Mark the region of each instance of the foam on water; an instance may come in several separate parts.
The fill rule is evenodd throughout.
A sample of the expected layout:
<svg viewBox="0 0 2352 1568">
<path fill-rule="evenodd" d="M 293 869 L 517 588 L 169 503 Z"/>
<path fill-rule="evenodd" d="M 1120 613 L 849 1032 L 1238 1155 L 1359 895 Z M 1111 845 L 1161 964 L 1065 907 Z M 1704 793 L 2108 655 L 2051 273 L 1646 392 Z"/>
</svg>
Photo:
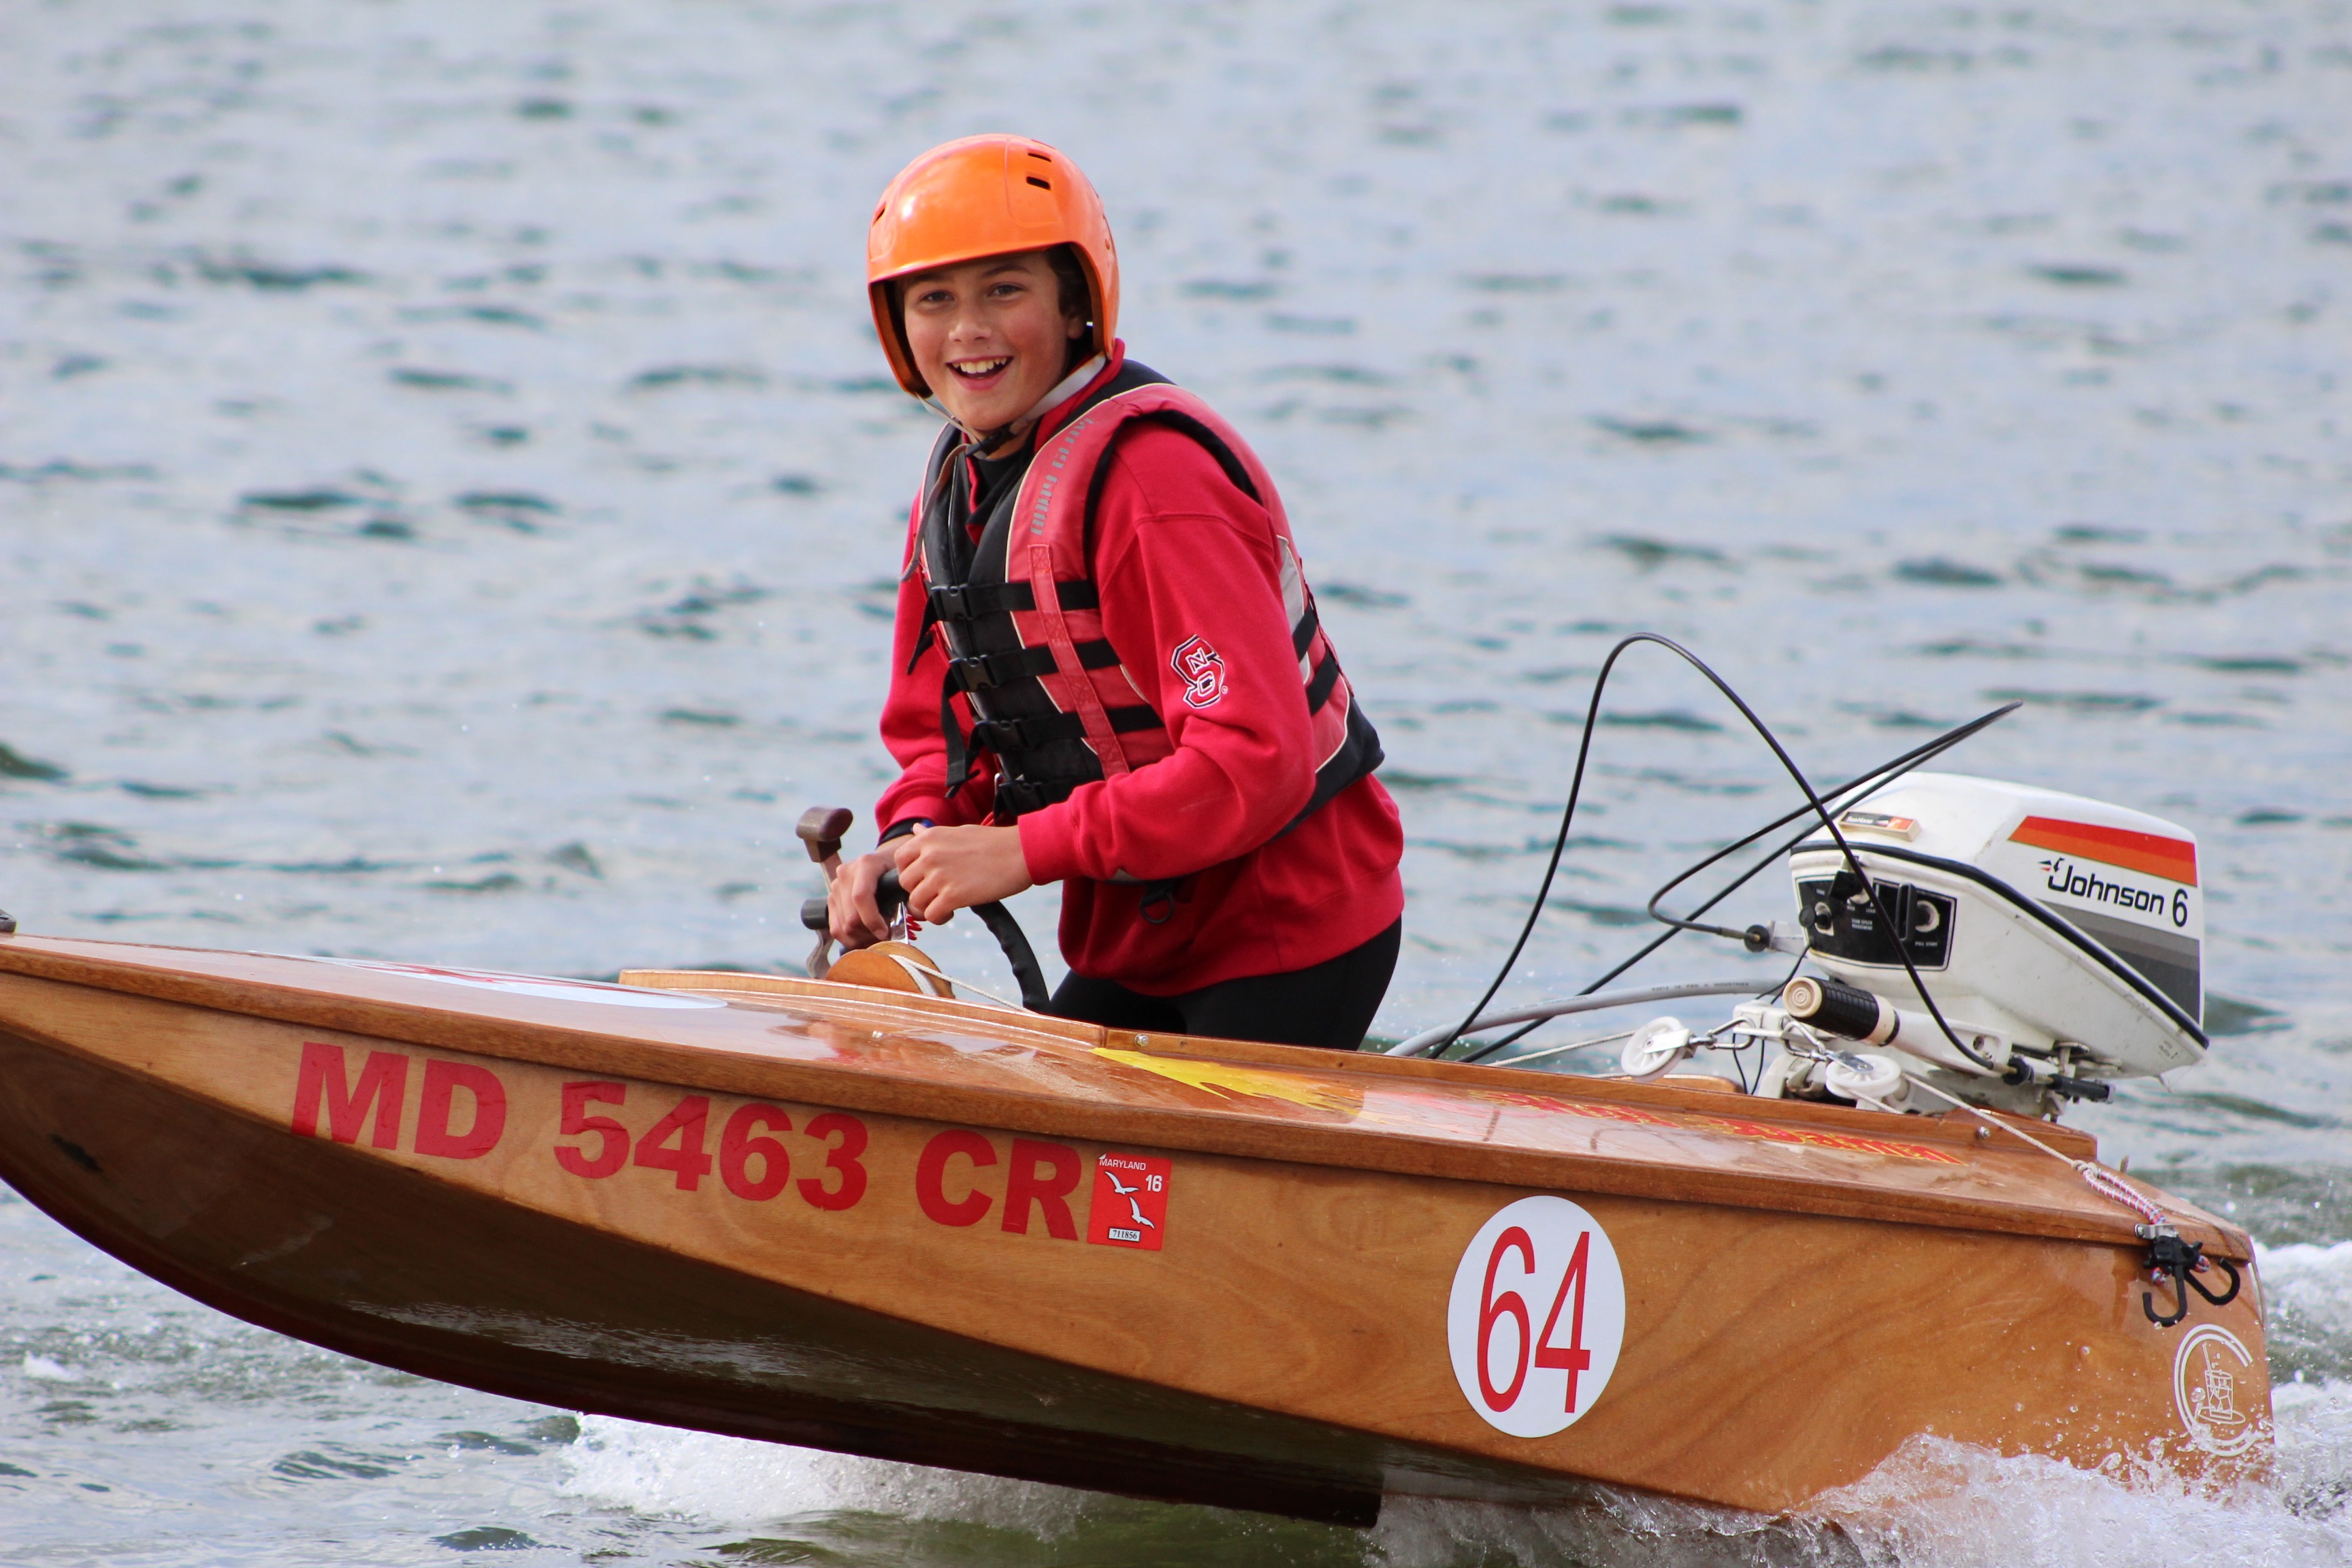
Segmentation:
<svg viewBox="0 0 2352 1568">
<path fill-rule="evenodd" d="M 2319 1367 L 2305 1364 L 2305 1357 L 2330 1356 L 2342 1360 L 2352 1353 L 2352 1240 L 2327 1245 L 2303 1243 L 2258 1249 L 2258 1262 L 2267 1296 L 2265 1310 L 2274 1375 L 2324 1371 L 2337 1375 L 2352 1372 L 2352 1364 Z"/>
<path fill-rule="evenodd" d="M 2130 1568 L 2187 1553 L 2202 1564 L 2321 1568 L 2352 1560 L 2352 1511 L 2342 1477 L 2352 1468 L 2352 1384 L 2302 1384 L 2278 1390 L 2278 1467 L 2273 1481 L 2222 1493 L 2149 1471 L 2126 1479 L 2032 1457 L 2005 1457 L 1937 1438 L 1914 1439 L 1864 1479 L 1823 1498 L 1804 1514 L 1773 1517 L 1596 1488 L 1581 1507 L 1535 1510 L 1408 1497 L 1390 1499 L 1378 1527 L 1355 1540 L 1349 1560 L 1392 1568 L 1605 1562 L 1619 1568 L 1751 1568 L 1756 1564 L 1852 1565 L 1855 1568 Z M 1139 1505 L 1083 1492 L 591 1417 L 566 1458 L 564 1489 L 604 1505 L 718 1526 L 823 1532 L 827 1515 L 861 1514 L 986 1526 L 1047 1546 L 1106 1514 L 1136 1512 Z M 2352 1245 L 2306 1250 L 2352 1257 Z"/>
<path fill-rule="evenodd" d="M 657 1426 L 608 1417 L 585 1417 L 580 1439 L 566 1454 L 566 1488 L 580 1496 L 655 1515 L 688 1517 L 718 1524 L 752 1526 L 800 1516 L 840 1512 L 886 1513 L 911 1519 L 977 1523 L 1050 1537 L 1066 1531 L 1092 1500 L 1092 1493 Z"/>
<path fill-rule="evenodd" d="M 1865 1563 L 1916 1568 L 2121 1568 L 2181 1556 L 2206 1563 L 2293 1568 L 2342 1563 L 2352 1550 L 2352 1522 L 2306 1502 L 2291 1483 L 2313 1463 L 2342 1466 L 2341 1419 L 2348 1396 L 2339 1388 L 2310 1403 L 2335 1412 L 2335 1419 L 2281 1421 L 2281 1479 L 2223 1496 L 2148 1474 L 2129 1484 L 2036 1458 L 2001 1458 L 1934 1439 L 1916 1440 L 1865 1480 L 1823 1501 L 1823 1512 L 1843 1523 Z"/>
</svg>

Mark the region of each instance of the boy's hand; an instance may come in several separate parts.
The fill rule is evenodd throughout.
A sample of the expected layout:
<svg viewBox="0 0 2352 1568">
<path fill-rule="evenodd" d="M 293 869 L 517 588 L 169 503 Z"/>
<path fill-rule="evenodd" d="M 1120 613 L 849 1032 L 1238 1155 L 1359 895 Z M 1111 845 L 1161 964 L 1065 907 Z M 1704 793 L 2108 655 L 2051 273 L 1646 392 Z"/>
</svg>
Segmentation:
<svg viewBox="0 0 2352 1568">
<path fill-rule="evenodd" d="M 885 848 L 897 851 L 900 880 L 908 892 L 910 910 L 924 921 L 942 924 L 959 909 L 1003 900 L 1033 886 L 1016 826 L 972 826 L 918 827 L 911 836 L 894 841 Z"/>
<path fill-rule="evenodd" d="M 897 852 L 908 842 L 899 838 L 877 850 L 841 864 L 828 889 L 828 914 L 832 936 L 845 951 L 865 948 L 887 938 L 889 923 L 879 910 L 876 893 L 881 875 L 897 865 Z"/>
</svg>

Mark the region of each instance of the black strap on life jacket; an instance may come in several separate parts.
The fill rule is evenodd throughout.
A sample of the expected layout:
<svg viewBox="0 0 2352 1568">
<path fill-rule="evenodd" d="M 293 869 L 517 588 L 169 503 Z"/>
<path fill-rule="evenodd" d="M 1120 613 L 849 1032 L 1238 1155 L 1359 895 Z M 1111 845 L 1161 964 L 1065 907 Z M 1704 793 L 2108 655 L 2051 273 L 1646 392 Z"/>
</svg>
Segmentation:
<svg viewBox="0 0 2352 1568">
<path fill-rule="evenodd" d="M 940 700 L 950 796 L 970 779 L 975 752 L 992 752 L 998 765 L 993 817 L 1002 824 L 1064 799 L 1081 784 L 1103 778 L 1099 759 L 1085 742 L 1082 716 L 1056 710 L 1038 678 L 1059 670 L 1051 647 L 1022 646 L 1012 616 L 1036 608 L 1034 587 L 1027 581 L 938 581 L 940 565 L 964 566 L 965 573 L 1003 569 L 1003 536 L 1022 485 L 1017 480 L 999 494 L 971 543 L 967 472 L 951 472 L 965 449 L 951 427 L 936 446 L 927 476 L 919 551 L 932 571 L 914 656 L 919 658 L 940 632 L 949 663 Z M 1282 831 L 1286 832 L 1383 761 L 1378 737 L 1359 705 L 1350 704 L 1348 739 L 1319 772 L 1313 797 Z M 1112 435 L 1113 445 L 1148 419 L 1183 433 L 1208 452 L 1237 490 L 1264 505 L 1264 499 L 1237 455 L 1205 424 L 1181 413 L 1164 411 L 1125 421 Z M 1074 420 L 1108 397 L 1167 379 L 1130 361 L 1068 416 Z M 1341 671 L 1328 649 L 1305 685 L 1309 713 L 1319 712 L 1332 696 Z M 1111 463 L 1108 450 L 1093 470 L 1082 514 L 1082 544 L 1090 562 L 1094 521 Z M 1112 731 L 1128 734 L 1164 727 L 1149 704 L 1108 709 Z M 1057 603 L 1067 609 L 1099 609 L 1098 585 L 1084 578 L 1055 583 Z M 1110 668 L 1121 662 L 1107 639 L 1075 644 L 1080 670 Z M 1310 597 L 1307 612 L 1293 630 L 1294 656 L 1305 658 L 1319 625 Z M 1145 889 L 1145 919 L 1165 920 L 1171 911 L 1170 884 L 1151 883 Z M 969 735 L 960 727 L 953 698 L 963 692 L 977 720 Z"/>
<path fill-rule="evenodd" d="M 992 752 L 999 766 L 993 817 L 1001 823 L 1064 798 L 1079 784 L 1103 776 L 1077 715 L 1059 712 L 1038 678 L 1060 668 L 1049 646 L 1023 646 L 1012 616 L 1036 609 L 1035 588 L 1026 580 L 988 580 L 981 574 L 1004 571 L 1004 537 L 1022 486 L 1017 479 L 996 494 L 984 520 L 971 517 L 967 472 L 956 471 L 964 448 L 950 429 L 935 447 L 927 478 L 920 548 L 930 572 L 916 658 L 925 651 L 935 628 L 942 637 L 949 663 L 940 700 L 948 795 L 952 795 L 970 777 L 976 751 Z M 1066 417 L 1073 420 L 1112 395 L 1165 379 L 1131 361 L 1095 388 Z M 1108 716 L 1116 732 L 1131 733 L 1163 727 L 1157 711 L 1142 704 L 1109 709 Z M 1057 603 L 1066 609 L 1099 609 L 1099 590 L 1091 579 L 1056 582 Z M 1097 638 L 1074 645 L 1079 672 L 1115 668 L 1121 662 L 1108 641 Z M 977 723 L 968 736 L 958 722 L 953 698 L 964 693 Z M 961 566 L 965 581 L 944 581 L 941 565 Z M 980 538 L 972 542 L 971 525 L 977 520 Z"/>
<path fill-rule="evenodd" d="M 1349 704 L 1346 734 L 1338 751 L 1318 769 L 1315 789 L 1308 800 L 1277 835 L 1288 833 L 1351 784 L 1377 770 L 1386 759 L 1376 731 L 1360 704 Z M 1148 423 L 1160 424 L 1185 435 L 1208 452 L 1235 488 L 1261 505 L 1265 504 L 1248 471 L 1229 446 L 1207 425 L 1180 411 L 1160 410 L 1124 421 L 1111 435 L 1110 448 Z M 1309 716 L 1319 713 L 1328 702 L 1342 673 L 1334 651 L 1327 643 L 1324 659 L 1309 673 L 1305 690 Z M 1082 523 L 1087 555 L 1091 558 L 1092 527 L 1112 454 L 1107 448 L 1090 480 Z M 1305 610 L 1293 628 L 1294 657 L 1306 658 L 1319 628 L 1319 614 L 1309 590 Z"/>
</svg>

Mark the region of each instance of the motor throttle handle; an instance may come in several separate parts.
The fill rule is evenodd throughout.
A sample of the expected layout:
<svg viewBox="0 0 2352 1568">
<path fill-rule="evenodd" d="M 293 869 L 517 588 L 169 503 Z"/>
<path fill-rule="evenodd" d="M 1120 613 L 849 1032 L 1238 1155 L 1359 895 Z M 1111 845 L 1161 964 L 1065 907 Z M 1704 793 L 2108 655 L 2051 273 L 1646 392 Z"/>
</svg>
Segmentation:
<svg viewBox="0 0 2352 1568">
<path fill-rule="evenodd" d="M 884 871 L 876 889 L 877 903 L 886 918 L 892 918 L 908 899 L 896 868 Z M 805 928 L 814 931 L 829 931 L 829 903 L 824 898 L 803 900 L 801 910 L 801 920 Z"/>
<path fill-rule="evenodd" d="M 794 829 L 806 847 L 811 860 L 819 866 L 829 887 L 839 874 L 842 840 L 856 818 L 849 808 L 815 806 L 803 811 Z M 826 899 L 805 900 L 801 910 L 803 925 L 817 933 L 817 942 L 804 965 L 813 978 L 821 978 L 829 969 L 832 944 Z"/>
<path fill-rule="evenodd" d="M 796 824 L 795 834 L 807 845 L 812 860 L 819 863 L 840 853 L 843 839 L 855 819 L 855 814 L 849 808 L 814 806 L 805 811 Z"/>
</svg>

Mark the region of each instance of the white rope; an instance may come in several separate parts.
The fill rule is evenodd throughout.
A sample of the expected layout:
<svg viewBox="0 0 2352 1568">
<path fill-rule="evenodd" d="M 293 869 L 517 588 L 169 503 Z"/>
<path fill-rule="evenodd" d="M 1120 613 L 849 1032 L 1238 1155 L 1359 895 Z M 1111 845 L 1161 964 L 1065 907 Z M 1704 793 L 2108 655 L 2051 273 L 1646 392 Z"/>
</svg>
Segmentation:
<svg viewBox="0 0 2352 1568">
<path fill-rule="evenodd" d="M 2168 1225 L 2168 1216 L 2163 1210 L 2129 1186 L 2118 1176 L 2088 1162 L 2074 1162 L 2075 1168 L 2094 1188 L 2132 1207 L 2152 1226 Z"/>
<path fill-rule="evenodd" d="M 1906 1069 L 1902 1074 L 1907 1081 L 1956 1107 L 1967 1110 L 1992 1127 L 2011 1133 L 2027 1143 L 2074 1169 L 2096 1192 L 2134 1210 L 2151 1226 L 2168 1224 L 2168 1214 L 2116 1175 L 2092 1162 L 2073 1159 L 2016 1127 L 1947 1092 Z"/>
<path fill-rule="evenodd" d="M 1612 1043 L 1628 1038 L 1635 1030 L 1628 1030 L 1582 1039 L 1506 1058 L 1492 1059 L 1484 1065 L 1501 1067 L 1514 1067 L 1594 1046 Z"/>
<path fill-rule="evenodd" d="M 944 982 L 948 977 L 934 969 L 918 964 L 901 953 L 884 954 L 904 971 L 915 981 L 917 992 L 925 996 L 940 996 L 947 994 L 934 987 L 931 982 L 934 977 Z"/>
<path fill-rule="evenodd" d="M 903 954 L 886 954 L 915 979 L 921 993 L 927 995 L 940 995 L 927 984 L 927 978 L 937 978 L 961 989 L 971 991 L 1003 1007 L 1018 1012 L 1028 1012 L 1024 1006 L 1009 1001 L 992 991 L 968 980 L 936 968 L 919 965 Z"/>
<path fill-rule="evenodd" d="M 1650 1003 L 1710 995 L 1752 994 L 1758 989 L 1752 980 L 1654 986 L 1583 995 L 1543 1003 L 1532 1007 L 1488 1015 L 1466 1026 L 1440 1026 L 1416 1034 L 1387 1048 L 1385 1055 L 1409 1058 L 1454 1040 L 1512 1024 Z"/>
</svg>

